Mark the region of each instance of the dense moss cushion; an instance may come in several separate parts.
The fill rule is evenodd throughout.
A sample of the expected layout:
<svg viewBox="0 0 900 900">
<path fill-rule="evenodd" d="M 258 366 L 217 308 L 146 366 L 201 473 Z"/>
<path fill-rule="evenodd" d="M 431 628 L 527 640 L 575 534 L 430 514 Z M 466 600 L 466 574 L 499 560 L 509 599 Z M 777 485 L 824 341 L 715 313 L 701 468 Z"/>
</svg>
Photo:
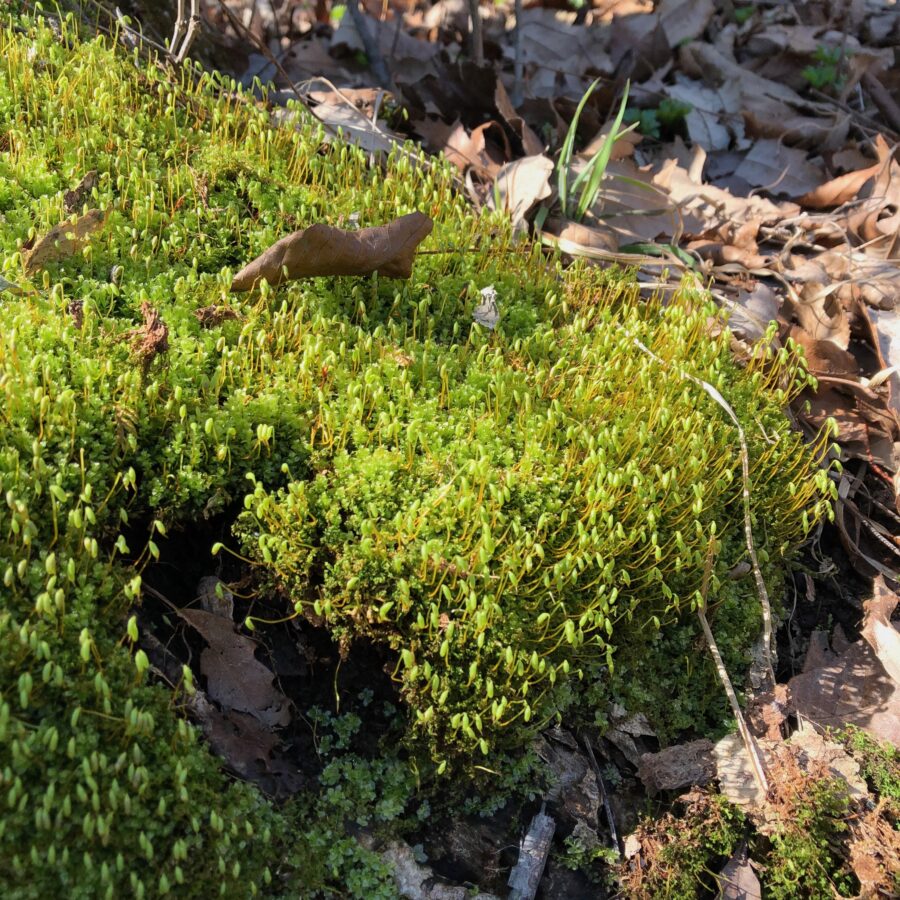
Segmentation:
<svg viewBox="0 0 900 900">
<path fill-rule="evenodd" d="M 303 815 L 275 808 L 251 786 L 229 781 L 180 714 L 168 688 L 152 683 L 128 620 L 141 598 L 141 569 L 159 553 L 153 537 L 216 514 L 238 519 L 231 546 L 258 564 L 255 577 L 349 646 L 361 635 L 386 646 L 405 709 L 409 747 L 429 747 L 435 770 L 448 760 L 521 743 L 539 724 L 605 696 L 656 709 L 672 727 L 714 725 L 723 708 L 699 653 L 691 612 L 710 541 L 717 540 L 717 575 L 745 559 L 737 433 L 721 409 L 685 373 L 713 384 L 733 406 L 747 431 L 755 534 L 768 576 L 827 507 L 828 481 L 780 411 L 805 377 L 795 356 L 762 352 L 740 369 L 729 356 L 727 332 L 711 339 L 703 296 L 687 287 L 667 303 L 640 303 L 634 284 L 621 273 L 562 268 L 512 237 L 500 216 L 476 218 L 456 193 L 451 170 L 402 147 L 381 163 L 327 136 L 302 114 L 274 129 L 268 111 L 217 78 L 162 70 L 113 49 L 110 39 L 78 40 L 74 26 L 22 18 L 0 29 L 0 263 L 7 286 L 0 295 L 0 878 L 5 897 L 252 894 L 299 890 L 291 858 L 304 835 Z M 289 231 L 314 222 L 380 224 L 415 209 L 436 220 L 409 281 L 326 277 L 232 297 L 232 272 Z M 715 579 L 712 617 L 728 659 L 739 669 L 760 622 L 753 584 Z M 97 224 L 78 246 L 59 247 L 28 268 L 28 247 L 53 227 L 94 209 Z M 473 310 L 493 284 L 502 316 L 494 332 L 472 322 Z M 354 854 L 335 837 L 312 854 Z M 92 188 L 70 195 L 89 171 L 97 174 Z"/>
</svg>

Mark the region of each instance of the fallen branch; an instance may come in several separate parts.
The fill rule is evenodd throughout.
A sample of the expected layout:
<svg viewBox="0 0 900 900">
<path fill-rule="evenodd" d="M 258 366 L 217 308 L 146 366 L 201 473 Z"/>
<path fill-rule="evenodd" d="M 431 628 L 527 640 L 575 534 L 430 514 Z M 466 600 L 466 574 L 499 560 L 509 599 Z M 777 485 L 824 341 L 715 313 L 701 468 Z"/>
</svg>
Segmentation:
<svg viewBox="0 0 900 900">
<path fill-rule="evenodd" d="M 185 0 L 178 0 L 176 21 L 173 35 L 168 51 L 169 55 L 175 64 L 181 64 L 185 59 L 195 39 L 197 30 L 201 22 L 200 13 L 200 0 L 191 0 L 191 7 L 189 16 L 185 16 Z"/>
</svg>

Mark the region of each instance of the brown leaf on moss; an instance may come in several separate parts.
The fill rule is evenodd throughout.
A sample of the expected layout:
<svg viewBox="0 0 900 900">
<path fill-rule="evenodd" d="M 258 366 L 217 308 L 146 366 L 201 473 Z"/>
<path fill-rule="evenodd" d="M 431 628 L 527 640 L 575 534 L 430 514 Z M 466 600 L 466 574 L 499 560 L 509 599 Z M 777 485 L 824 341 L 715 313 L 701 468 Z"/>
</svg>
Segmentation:
<svg viewBox="0 0 900 900">
<path fill-rule="evenodd" d="M 106 215 L 102 210 L 92 209 L 74 221 L 67 220 L 54 227 L 36 243 L 25 262 L 25 274 L 32 275 L 49 264 L 71 257 L 86 244 L 92 234 L 103 225 Z"/>
<path fill-rule="evenodd" d="M 219 326 L 223 322 L 227 320 L 235 320 L 240 318 L 238 313 L 230 307 L 212 304 L 194 311 L 194 315 L 198 320 L 202 328 L 211 328 Z"/>
<path fill-rule="evenodd" d="M 264 279 L 273 287 L 287 280 L 319 276 L 380 274 L 388 278 L 410 278 L 417 247 L 432 232 L 433 220 L 423 213 L 414 212 L 382 226 L 346 231 L 320 223 L 293 233 L 280 240 L 240 271 L 233 280 L 231 291 L 249 291 Z"/>
<path fill-rule="evenodd" d="M 148 368 L 156 356 L 168 350 L 168 328 L 161 318 L 160 313 L 146 300 L 141 306 L 141 311 L 144 321 L 143 325 L 127 333 L 132 340 L 132 345 L 144 368 Z"/>
<path fill-rule="evenodd" d="M 91 170 L 84 176 L 75 188 L 66 192 L 64 196 L 64 209 L 67 214 L 79 212 L 85 202 L 90 196 L 93 189 L 96 185 L 98 181 L 97 170 Z"/>
</svg>

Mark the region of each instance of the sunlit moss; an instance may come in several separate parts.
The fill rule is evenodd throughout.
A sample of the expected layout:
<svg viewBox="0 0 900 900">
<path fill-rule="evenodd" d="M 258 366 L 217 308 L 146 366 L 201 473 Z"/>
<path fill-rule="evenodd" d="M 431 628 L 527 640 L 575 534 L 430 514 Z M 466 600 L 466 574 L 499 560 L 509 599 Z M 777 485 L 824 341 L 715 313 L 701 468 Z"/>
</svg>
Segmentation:
<svg viewBox="0 0 900 900">
<path fill-rule="evenodd" d="M 667 308 L 641 304 L 622 273 L 570 272 L 513 239 L 500 217 L 475 218 L 456 191 L 450 169 L 401 148 L 380 168 L 297 113 L 297 127 L 270 128 L 269 113 L 217 77 L 156 69 L 112 49 L 110 40 L 78 41 L 72 20 L 62 20 L 61 37 L 40 20 L 23 18 L 0 29 L 0 272 L 23 291 L 0 293 L 0 797 L 0 879 L 10 896 L 153 896 L 171 891 L 242 896 L 290 889 L 296 825 L 249 787 L 228 782 L 161 687 L 151 685 L 126 623 L 141 594 L 140 568 L 158 554 L 155 535 L 234 508 L 248 493 L 238 536 L 260 563 L 260 574 L 290 588 L 292 600 L 349 638 L 363 633 L 393 647 L 412 732 L 464 751 L 535 726 L 576 698 L 579 668 L 594 682 L 609 677 L 618 654 L 652 642 L 689 609 L 712 530 L 723 540 L 722 568 L 741 560 L 740 468 L 734 434 L 718 408 L 677 373 L 682 369 L 712 382 L 734 404 L 748 431 L 757 535 L 769 572 L 826 507 L 828 491 L 811 453 L 789 431 L 779 410 L 804 377 L 793 355 L 736 369 L 723 341 L 706 338 L 704 301 L 689 290 Z M 287 232 L 313 221 L 378 224 L 417 208 L 437 222 L 409 282 L 323 278 L 231 297 L 231 272 Z M 82 249 L 27 278 L 23 262 L 32 241 L 66 218 L 65 195 L 91 170 L 99 180 L 81 207 L 105 212 L 104 224 Z M 141 359 L 134 347 L 145 303 L 159 313 L 168 330 L 166 352 Z M 471 323 L 481 288 L 494 284 L 503 314 L 495 334 Z M 204 329 L 195 312 L 211 305 L 229 306 L 237 316 Z M 667 369 L 635 349 L 634 336 L 652 347 Z M 736 595 L 754 604 L 750 584 Z"/>
</svg>

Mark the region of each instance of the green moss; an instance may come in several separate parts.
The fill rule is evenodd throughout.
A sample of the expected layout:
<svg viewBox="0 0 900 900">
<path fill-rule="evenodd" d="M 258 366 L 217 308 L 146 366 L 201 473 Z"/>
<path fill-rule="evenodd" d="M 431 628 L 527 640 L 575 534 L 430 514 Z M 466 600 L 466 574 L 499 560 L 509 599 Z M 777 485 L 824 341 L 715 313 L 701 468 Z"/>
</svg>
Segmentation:
<svg viewBox="0 0 900 900">
<path fill-rule="evenodd" d="M 356 149 L 325 141 L 322 129 L 296 110 L 298 128 L 270 128 L 269 113 L 214 76 L 160 70 L 114 50 L 106 39 L 79 41 L 69 18 L 59 39 L 42 21 L 24 17 L 0 30 L 0 273 L 25 291 L 0 294 L 0 789 L 0 878 L 8 896 L 216 895 L 344 891 L 363 897 L 387 890 L 384 871 L 344 830 L 345 818 L 388 826 L 409 816 L 411 789 L 398 757 L 330 762 L 324 781 L 284 810 L 275 808 L 250 786 L 231 783 L 179 714 L 170 692 L 150 681 L 125 624 L 141 594 L 141 570 L 160 553 L 154 538 L 232 508 L 247 494 L 238 534 L 266 579 L 349 641 L 362 633 L 394 650 L 411 735 L 461 750 L 515 741 L 584 696 L 585 682 L 607 685 L 617 656 L 665 649 L 666 632 L 688 621 L 708 540 L 714 529 L 723 543 L 722 570 L 741 558 L 739 466 L 734 435 L 715 405 L 676 374 L 680 368 L 715 383 L 748 425 L 756 534 L 773 570 L 827 504 L 827 486 L 779 412 L 802 371 L 792 354 L 737 369 L 723 339 L 706 339 L 704 300 L 688 289 L 667 308 L 642 304 L 621 272 L 572 271 L 513 241 L 500 216 L 475 218 L 455 190 L 452 173 L 404 148 L 374 169 Z M 322 278 L 232 298 L 231 272 L 283 234 L 311 221 L 381 223 L 417 208 L 437 222 L 410 281 Z M 81 209 L 103 209 L 104 223 L 77 254 L 51 261 L 29 281 L 22 266 L 28 245 L 64 219 L 64 195 L 93 169 L 99 180 Z M 740 655 L 755 627 L 757 609 L 749 584 L 722 593 L 723 650 Z M 146 303 L 168 327 L 168 350 L 141 358 L 134 346 Z M 493 283 L 504 315 L 494 335 L 471 323 L 480 289 Z M 210 305 L 229 305 L 239 317 L 206 330 L 194 313 Z M 671 368 L 652 363 L 631 338 L 646 342 Z M 731 623 L 726 605 L 751 611 Z"/>
<path fill-rule="evenodd" d="M 866 779 L 869 789 L 880 797 L 888 799 L 897 805 L 897 812 L 900 813 L 900 749 L 886 742 L 877 740 L 856 726 L 849 726 L 836 733 L 836 738 L 842 741 L 859 765 L 862 776 Z"/>
</svg>

